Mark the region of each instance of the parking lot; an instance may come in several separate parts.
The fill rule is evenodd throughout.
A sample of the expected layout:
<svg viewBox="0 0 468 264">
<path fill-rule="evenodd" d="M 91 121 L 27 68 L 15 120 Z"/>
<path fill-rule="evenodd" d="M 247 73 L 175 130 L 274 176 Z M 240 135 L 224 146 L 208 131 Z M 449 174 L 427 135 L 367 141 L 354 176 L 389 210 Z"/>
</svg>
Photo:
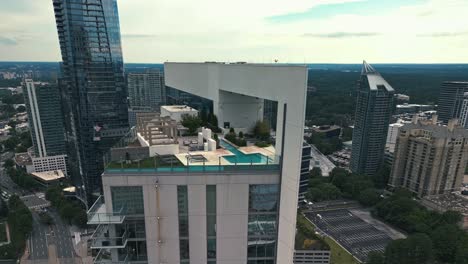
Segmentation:
<svg viewBox="0 0 468 264">
<path fill-rule="evenodd" d="M 355 215 L 346 209 L 337 209 L 339 210 L 319 211 L 305 213 L 306 217 L 310 220 L 323 232 L 332 238 L 362 262 L 365 262 L 369 253 L 374 251 L 379 252 L 384 252 L 386 245 L 393 240 L 388 234 L 376 228 Z"/>
</svg>

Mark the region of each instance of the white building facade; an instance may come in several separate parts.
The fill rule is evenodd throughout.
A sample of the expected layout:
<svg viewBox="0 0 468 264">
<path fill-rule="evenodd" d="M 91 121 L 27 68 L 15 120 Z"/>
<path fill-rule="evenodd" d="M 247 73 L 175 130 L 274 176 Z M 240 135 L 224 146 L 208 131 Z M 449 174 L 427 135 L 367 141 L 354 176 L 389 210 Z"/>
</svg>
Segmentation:
<svg viewBox="0 0 468 264">
<path fill-rule="evenodd" d="M 109 255 L 113 261 L 141 261 L 145 263 L 234 264 L 244 263 L 251 264 L 293 263 L 297 204 L 302 151 L 306 92 L 308 73 L 306 66 L 295 66 L 201 63 L 165 63 L 166 86 L 196 95 L 213 101 L 213 113 L 218 116 L 220 126 L 227 123 L 236 128 L 250 129 L 263 115 L 261 98 L 278 102 L 275 152 L 279 159 L 262 159 L 256 163 L 249 162 L 230 164 L 220 160 L 218 165 L 205 165 L 205 159 L 198 159 L 194 165 L 185 164 L 176 166 L 158 167 L 168 157 L 163 157 L 159 160 L 154 159 L 154 165 L 144 169 L 140 158 L 137 166 L 118 165 L 108 166 L 102 176 L 104 196 L 95 203 L 88 212 L 88 223 L 99 225 L 92 239 L 92 248 L 100 250 L 95 259 L 96 263 Z M 216 150 L 205 154 L 212 155 Z"/>
</svg>

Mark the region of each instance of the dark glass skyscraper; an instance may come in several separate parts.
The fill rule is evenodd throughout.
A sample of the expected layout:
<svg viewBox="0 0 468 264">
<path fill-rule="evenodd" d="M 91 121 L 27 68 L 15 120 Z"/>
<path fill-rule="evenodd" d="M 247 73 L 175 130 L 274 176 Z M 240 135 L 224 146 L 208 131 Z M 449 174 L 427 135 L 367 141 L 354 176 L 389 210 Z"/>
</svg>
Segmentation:
<svg viewBox="0 0 468 264">
<path fill-rule="evenodd" d="M 353 172 L 359 174 L 374 175 L 379 169 L 383 162 L 386 139 L 392 110 L 394 90 L 376 70 L 364 61 L 357 96 L 355 119 L 355 123 L 353 133 L 351 162 L 350 167 Z"/>
<path fill-rule="evenodd" d="M 438 114 L 439 120 L 446 124 L 447 124 L 450 119 L 455 118 L 461 118 L 461 111 L 464 98 L 464 93 L 468 91 L 468 82 L 452 81 L 450 82 L 444 82 L 441 87 L 438 106 Z"/>
<path fill-rule="evenodd" d="M 59 89 L 56 84 L 40 83 L 34 83 L 33 80 L 26 79 L 24 82 L 24 91 L 23 93 L 28 114 L 28 118 L 34 150 L 35 157 L 42 157 L 66 154 L 65 135 L 65 131 L 63 123 L 63 114 Z"/>
<path fill-rule="evenodd" d="M 61 87 L 65 105 L 67 138 L 70 146 L 69 160 L 74 183 L 87 198 L 101 190 L 101 174 L 103 170 L 102 155 L 128 130 L 127 93 L 124 78 L 118 12 L 116 0 L 53 0 L 56 21 L 62 57 L 62 72 Z"/>
</svg>

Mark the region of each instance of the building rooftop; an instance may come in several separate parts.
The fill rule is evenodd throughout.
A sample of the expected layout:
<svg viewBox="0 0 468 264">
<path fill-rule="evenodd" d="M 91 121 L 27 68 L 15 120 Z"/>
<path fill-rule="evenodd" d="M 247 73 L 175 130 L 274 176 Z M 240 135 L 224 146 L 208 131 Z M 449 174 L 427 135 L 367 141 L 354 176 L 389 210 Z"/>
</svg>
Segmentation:
<svg viewBox="0 0 468 264">
<path fill-rule="evenodd" d="M 395 90 L 392 87 L 372 66 L 365 61 L 363 63 L 361 75 L 365 75 L 369 84 L 369 89 L 372 90 L 378 90 L 378 88 L 382 87 L 386 89 L 387 91 L 392 92 Z"/>
<path fill-rule="evenodd" d="M 325 125 L 321 126 L 313 126 L 312 129 L 313 131 L 318 132 L 327 132 L 339 129 L 341 129 L 341 127 L 336 125 Z"/>
<path fill-rule="evenodd" d="M 424 197 L 423 200 L 429 201 L 435 207 L 440 211 L 444 211 L 451 210 L 459 212 L 465 216 L 468 216 L 468 196 L 463 195 L 459 192 L 452 193 L 446 194 L 441 195 Z"/>
<path fill-rule="evenodd" d="M 65 178 L 65 177 L 64 173 L 60 170 L 53 170 L 55 171 L 37 172 L 32 172 L 31 175 L 36 178 L 42 181 L 47 182 L 56 181 Z"/>
<path fill-rule="evenodd" d="M 161 109 L 164 109 L 170 112 L 197 112 L 199 111 L 189 106 L 185 105 L 164 105 L 166 106 L 161 106 Z"/>
<path fill-rule="evenodd" d="M 32 165 L 32 160 L 30 154 L 26 152 L 22 153 L 16 153 L 14 159 L 16 164 L 20 166 Z"/>
</svg>

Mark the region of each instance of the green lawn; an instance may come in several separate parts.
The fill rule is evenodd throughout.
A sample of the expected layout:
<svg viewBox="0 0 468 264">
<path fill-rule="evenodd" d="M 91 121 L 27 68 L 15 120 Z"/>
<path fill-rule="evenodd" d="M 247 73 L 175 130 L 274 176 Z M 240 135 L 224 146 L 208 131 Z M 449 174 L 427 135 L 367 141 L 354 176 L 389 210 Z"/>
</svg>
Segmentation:
<svg viewBox="0 0 468 264">
<path fill-rule="evenodd" d="M 324 241 L 327 243 L 331 250 L 331 264 L 359 264 L 359 262 L 350 254 L 334 241 L 328 237 L 323 237 Z M 297 219 L 303 223 L 307 223 L 307 227 L 313 230 L 315 228 L 309 221 L 305 219 L 305 217 L 300 214 Z"/>
<path fill-rule="evenodd" d="M 7 241 L 6 227 L 5 223 L 0 223 L 0 243 L 3 242 L 7 242 L 8 240 Z"/>
<path fill-rule="evenodd" d="M 325 237 L 325 241 L 327 242 L 331 249 L 331 264 L 359 264 L 359 262 L 339 245 L 331 239 L 329 237 Z"/>
</svg>

